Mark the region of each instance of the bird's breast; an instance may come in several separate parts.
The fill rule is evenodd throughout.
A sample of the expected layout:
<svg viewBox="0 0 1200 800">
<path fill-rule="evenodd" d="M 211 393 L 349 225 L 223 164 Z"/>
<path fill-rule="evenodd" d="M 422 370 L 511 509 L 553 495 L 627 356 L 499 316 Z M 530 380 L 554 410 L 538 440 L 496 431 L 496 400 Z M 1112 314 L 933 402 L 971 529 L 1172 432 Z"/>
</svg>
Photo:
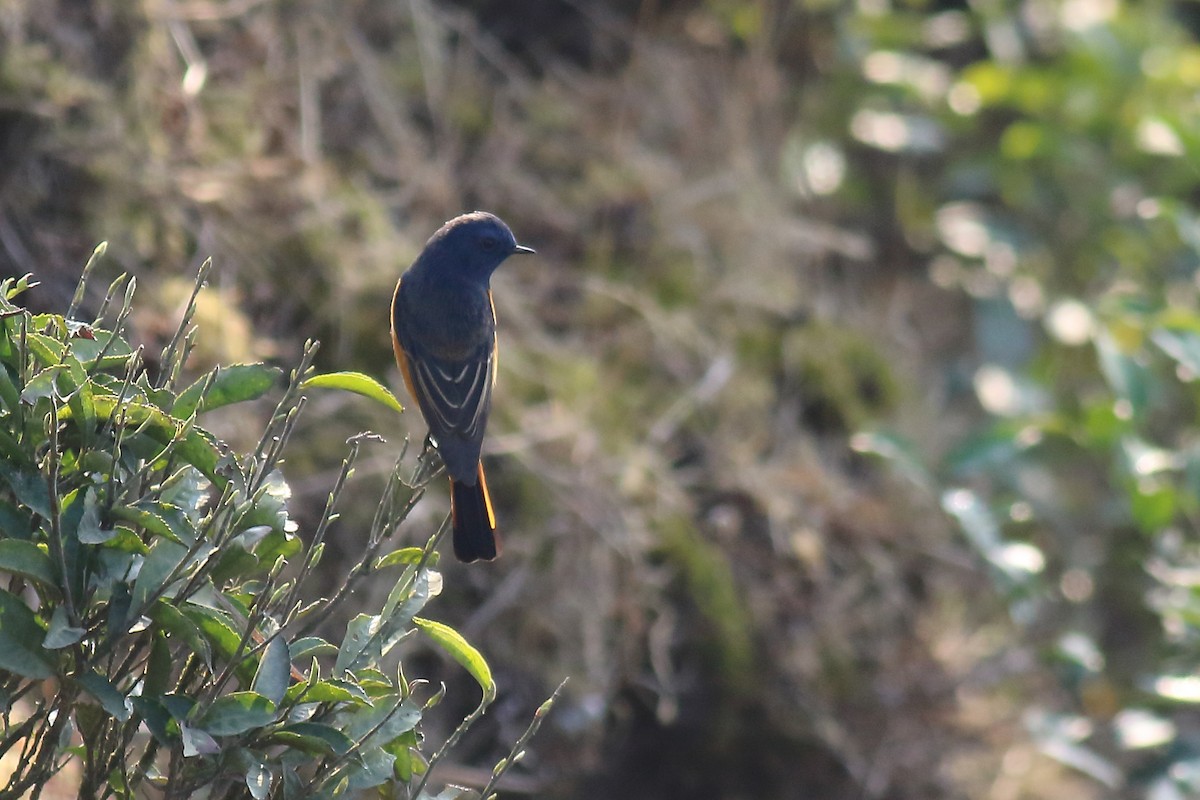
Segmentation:
<svg viewBox="0 0 1200 800">
<path fill-rule="evenodd" d="M 493 339 L 495 326 L 494 314 L 487 289 L 467 282 L 440 282 L 414 286 L 412 291 L 406 291 L 408 280 L 406 277 L 402 285 L 401 322 L 419 335 L 423 345 L 436 357 L 452 361 L 463 361 L 473 356 Z"/>
</svg>

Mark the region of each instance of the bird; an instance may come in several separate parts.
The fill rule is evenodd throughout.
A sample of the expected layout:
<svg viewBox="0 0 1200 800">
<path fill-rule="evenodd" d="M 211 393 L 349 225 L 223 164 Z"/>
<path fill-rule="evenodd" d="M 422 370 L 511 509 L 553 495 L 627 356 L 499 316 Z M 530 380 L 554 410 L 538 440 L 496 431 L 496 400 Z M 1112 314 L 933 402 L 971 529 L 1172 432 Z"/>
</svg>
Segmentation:
<svg viewBox="0 0 1200 800">
<path fill-rule="evenodd" d="M 429 440 L 440 455 L 450 479 L 453 552 L 462 563 L 496 559 L 500 549 L 495 514 L 480 457 L 496 377 L 497 347 L 495 311 L 490 284 L 492 273 L 511 255 L 533 253 L 534 249 L 518 244 L 509 226 L 492 213 L 476 211 L 452 218 L 434 233 L 396 285 L 391 304 L 391 339 L 396 360 L 404 381 L 429 428 Z"/>
</svg>

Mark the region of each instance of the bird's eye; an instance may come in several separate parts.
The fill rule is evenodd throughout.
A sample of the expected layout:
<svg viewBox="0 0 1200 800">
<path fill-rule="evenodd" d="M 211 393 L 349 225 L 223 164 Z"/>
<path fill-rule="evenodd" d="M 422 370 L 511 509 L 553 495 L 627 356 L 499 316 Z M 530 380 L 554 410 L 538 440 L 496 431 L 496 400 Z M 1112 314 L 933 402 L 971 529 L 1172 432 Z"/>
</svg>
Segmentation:
<svg viewBox="0 0 1200 800">
<path fill-rule="evenodd" d="M 485 251 L 490 251 L 495 250 L 498 245 L 498 239 L 492 236 L 485 236 L 480 239 L 480 246 Z"/>
</svg>

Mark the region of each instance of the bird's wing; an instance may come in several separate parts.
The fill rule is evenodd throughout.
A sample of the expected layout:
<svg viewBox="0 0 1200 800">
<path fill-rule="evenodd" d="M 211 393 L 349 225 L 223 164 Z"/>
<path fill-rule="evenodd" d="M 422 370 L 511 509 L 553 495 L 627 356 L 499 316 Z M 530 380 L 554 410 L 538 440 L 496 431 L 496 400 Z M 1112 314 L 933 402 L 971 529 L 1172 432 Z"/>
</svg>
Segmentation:
<svg viewBox="0 0 1200 800">
<path fill-rule="evenodd" d="M 495 377 L 496 351 L 494 332 L 491 339 L 460 359 L 440 358 L 421 345 L 402 322 L 394 316 L 392 335 L 395 354 L 407 386 L 417 402 L 435 440 L 440 443 L 450 438 L 465 439 L 478 445 L 482 440 L 488 416 Z"/>
<path fill-rule="evenodd" d="M 482 439 L 491 400 L 495 360 L 493 347 L 482 347 L 467 360 L 450 362 L 433 358 L 418 347 L 408 352 L 413 389 L 435 439 L 451 433 L 475 442 Z"/>
</svg>

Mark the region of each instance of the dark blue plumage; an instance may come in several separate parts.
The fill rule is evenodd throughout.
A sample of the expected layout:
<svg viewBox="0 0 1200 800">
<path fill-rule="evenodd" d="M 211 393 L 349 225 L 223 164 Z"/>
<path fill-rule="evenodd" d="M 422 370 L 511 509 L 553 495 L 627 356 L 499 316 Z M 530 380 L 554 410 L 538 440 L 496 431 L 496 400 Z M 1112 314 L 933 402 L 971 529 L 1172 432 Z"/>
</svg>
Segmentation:
<svg viewBox="0 0 1200 800">
<path fill-rule="evenodd" d="M 507 224 L 487 212 L 475 212 L 452 219 L 436 232 L 397 285 L 392 302 L 392 338 L 395 355 L 407 385 L 430 428 L 430 434 L 450 474 L 455 553 L 463 561 L 495 558 L 497 551 L 494 516 L 480 458 L 495 377 L 496 343 L 494 308 L 489 287 L 491 274 L 510 254 L 534 252 L 518 244 Z"/>
</svg>

